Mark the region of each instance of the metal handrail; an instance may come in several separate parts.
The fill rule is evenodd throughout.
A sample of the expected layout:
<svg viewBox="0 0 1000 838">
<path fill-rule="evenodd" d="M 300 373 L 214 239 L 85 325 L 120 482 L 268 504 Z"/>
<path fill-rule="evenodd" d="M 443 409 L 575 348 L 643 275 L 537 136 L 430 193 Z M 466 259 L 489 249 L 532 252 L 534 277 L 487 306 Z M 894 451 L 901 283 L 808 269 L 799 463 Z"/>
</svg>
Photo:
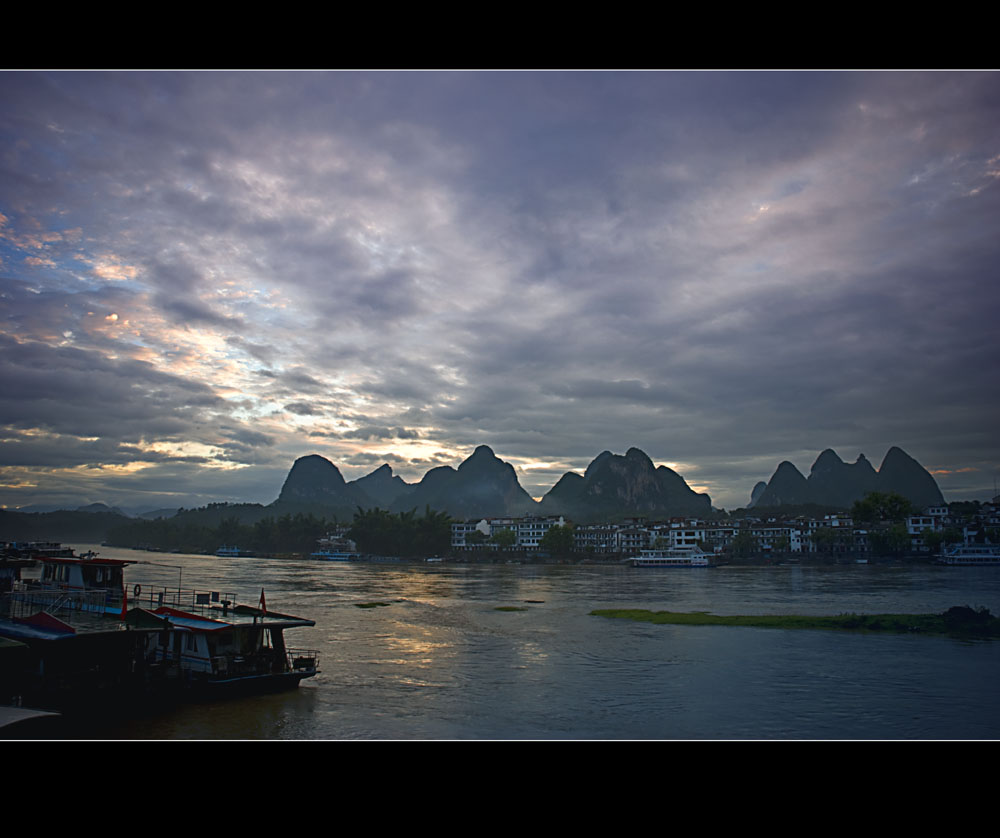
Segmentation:
<svg viewBox="0 0 1000 838">
<path fill-rule="evenodd" d="M 129 607 L 147 608 L 153 610 L 162 606 L 172 607 L 191 612 L 205 614 L 222 606 L 233 607 L 237 604 L 235 595 L 216 591 L 183 590 L 161 586 L 135 586 L 127 593 Z M 139 595 L 134 594 L 138 587 Z"/>
<path fill-rule="evenodd" d="M 43 611 L 52 614 L 65 622 L 73 624 L 76 615 L 104 613 L 107 601 L 105 591 L 78 591 L 55 588 L 39 588 L 19 586 L 0 597 L 0 614 L 5 614 L 14 619 L 23 619 Z"/>
<path fill-rule="evenodd" d="M 296 666 L 297 662 L 311 661 L 313 669 L 318 669 L 319 657 L 319 650 L 299 649 L 286 648 L 286 657 L 289 670 L 294 671 L 300 668 L 305 668 Z"/>
</svg>

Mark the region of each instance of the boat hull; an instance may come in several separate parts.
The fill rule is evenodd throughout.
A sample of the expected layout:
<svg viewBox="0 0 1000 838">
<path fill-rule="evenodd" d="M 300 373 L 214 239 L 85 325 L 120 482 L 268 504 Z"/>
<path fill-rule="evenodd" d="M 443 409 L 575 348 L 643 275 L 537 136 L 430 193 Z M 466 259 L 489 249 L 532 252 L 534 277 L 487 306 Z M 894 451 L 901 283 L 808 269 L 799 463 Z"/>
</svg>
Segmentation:
<svg viewBox="0 0 1000 838">
<path fill-rule="evenodd" d="M 297 689 L 301 681 L 317 674 L 318 670 L 304 670 L 264 675 L 245 676 L 223 679 L 212 679 L 191 685 L 193 693 L 208 698 L 222 698 L 277 693 Z"/>
</svg>

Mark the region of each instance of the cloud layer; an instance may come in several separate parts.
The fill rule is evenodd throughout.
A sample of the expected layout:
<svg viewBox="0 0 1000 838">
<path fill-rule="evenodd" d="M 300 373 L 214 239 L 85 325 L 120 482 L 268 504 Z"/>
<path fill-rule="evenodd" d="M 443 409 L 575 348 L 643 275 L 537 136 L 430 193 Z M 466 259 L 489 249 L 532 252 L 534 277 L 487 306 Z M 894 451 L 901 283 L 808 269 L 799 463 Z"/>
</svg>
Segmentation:
<svg viewBox="0 0 1000 838">
<path fill-rule="evenodd" d="M 1000 75 L 986 73 L 4 73 L 0 112 L 0 503 L 12 506 L 60 500 L 195 504 L 217 498 L 270 502 L 295 456 L 321 452 L 353 480 L 385 461 L 410 481 L 434 465 L 456 464 L 483 442 L 517 467 L 524 488 L 539 497 L 568 469 L 582 469 L 601 451 L 639 447 L 725 507 L 744 505 L 754 484 L 787 458 L 804 470 L 826 446 L 852 461 L 862 451 L 876 463 L 896 443 L 935 472 L 947 498 L 989 497 L 1000 463 L 995 431 L 1000 193 Z"/>
</svg>

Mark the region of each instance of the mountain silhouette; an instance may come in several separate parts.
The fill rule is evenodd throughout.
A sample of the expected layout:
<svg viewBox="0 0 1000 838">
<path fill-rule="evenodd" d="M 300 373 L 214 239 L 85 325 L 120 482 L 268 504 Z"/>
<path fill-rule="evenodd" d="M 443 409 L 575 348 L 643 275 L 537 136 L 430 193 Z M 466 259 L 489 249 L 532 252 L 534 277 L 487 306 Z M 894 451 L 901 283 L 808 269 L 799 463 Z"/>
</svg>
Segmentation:
<svg viewBox="0 0 1000 838">
<path fill-rule="evenodd" d="M 456 519 L 529 515 L 537 510 L 537 504 L 520 485 L 513 466 L 499 459 L 487 445 L 481 445 L 457 469 L 447 466 L 431 469 L 420 482 L 412 486 L 412 490 L 397 498 L 390 506 L 390 511 L 402 511 L 415 508 L 420 515 L 428 505 L 431 509 L 446 512 Z"/>
<path fill-rule="evenodd" d="M 756 508 L 810 504 L 846 509 L 872 491 L 899 493 L 919 508 L 943 504 L 944 499 L 933 477 L 914 459 L 894 445 L 887 453 L 877 473 L 862 453 L 854 464 L 845 463 L 832 449 L 825 449 L 814 463 L 807 480 L 791 463 L 785 461 L 780 464 L 763 492 L 759 492 L 759 484 L 754 489 L 750 506 Z"/>
<path fill-rule="evenodd" d="M 542 499 L 540 509 L 544 514 L 563 515 L 577 522 L 600 522 L 632 517 L 664 518 L 688 515 L 707 515 L 711 513 L 711 502 L 708 495 L 694 492 L 676 472 L 664 466 L 655 467 L 646 453 L 633 446 L 623 457 L 604 450 L 588 467 L 583 476 L 571 472 L 564 475 Z"/>
<path fill-rule="evenodd" d="M 337 467 L 323 456 L 313 454 L 301 457 L 294 462 L 287 476 L 277 500 L 269 506 L 279 512 L 310 512 L 321 515 L 333 515 L 340 519 L 349 520 L 358 506 L 369 507 L 376 505 L 364 490 L 346 482 Z"/>
<path fill-rule="evenodd" d="M 384 464 L 377 469 L 364 477 L 347 484 L 361 490 L 381 508 L 389 508 L 392 503 L 398 499 L 412 493 L 414 487 L 404 481 L 398 475 L 393 475 L 392 469 L 388 464 Z"/>
</svg>

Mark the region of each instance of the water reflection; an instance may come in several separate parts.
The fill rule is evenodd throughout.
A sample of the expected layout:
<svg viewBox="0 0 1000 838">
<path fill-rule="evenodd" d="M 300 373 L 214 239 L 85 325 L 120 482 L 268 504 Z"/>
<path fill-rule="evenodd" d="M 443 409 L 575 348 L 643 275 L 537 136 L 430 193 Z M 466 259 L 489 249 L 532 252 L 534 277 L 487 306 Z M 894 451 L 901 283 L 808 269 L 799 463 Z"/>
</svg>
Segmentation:
<svg viewBox="0 0 1000 838">
<path fill-rule="evenodd" d="M 590 617 L 593 608 L 626 607 L 729 613 L 939 612 L 955 604 L 983 605 L 1000 614 L 1000 574 L 993 569 L 849 567 L 722 568 L 705 571 L 652 571 L 616 566 L 438 565 L 381 565 L 156 555 L 152 559 L 181 566 L 185 587 L 236 591 L 253 604 L 264 587 L 269 608 L 316 619 L 317 627 L 297 632 L 290 644 L 320 649 L 320 674 L 293 693 L 183 708 L 154 718 L 123 722 L 94 735 L 134 738 L 874 738 L 992 738 L 1000 735 L 1000 643 L 963 643 L 943 638 L 650 625 Z M 146 564 L 130 568 L 129 583 L 176 585 L 178 570 Z M 149 559 L 151 554 L 94 547 L 108 557 Z M 357 608 L 373 600 L 388 606 Z M 526 611 L 497 611 L 510 605 Z"/>
</svg>

